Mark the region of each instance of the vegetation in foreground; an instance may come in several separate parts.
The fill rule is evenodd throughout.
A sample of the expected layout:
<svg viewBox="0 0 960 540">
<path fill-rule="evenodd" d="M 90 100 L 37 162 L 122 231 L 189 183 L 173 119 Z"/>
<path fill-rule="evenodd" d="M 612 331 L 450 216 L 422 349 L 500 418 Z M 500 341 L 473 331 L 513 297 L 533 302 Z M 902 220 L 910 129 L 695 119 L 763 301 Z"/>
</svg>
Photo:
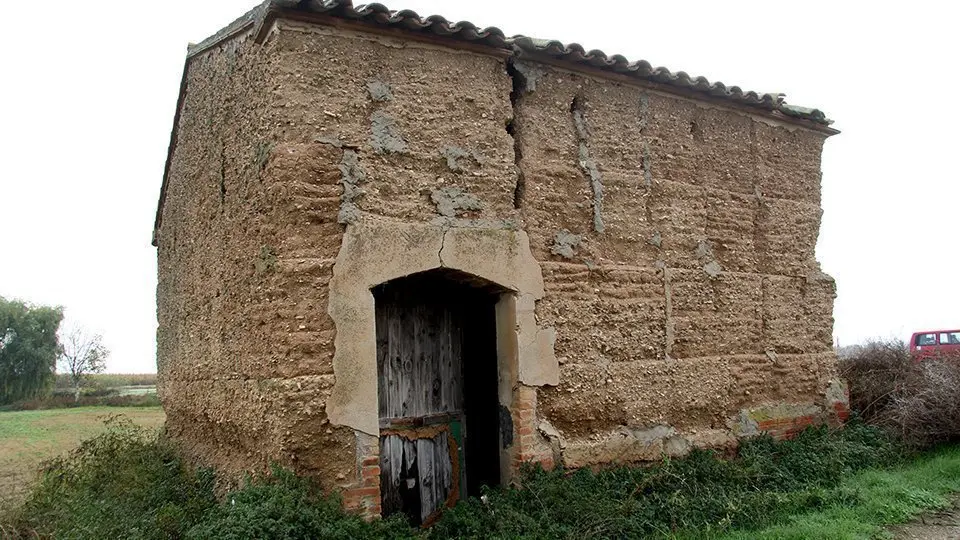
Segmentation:
<svg viewBox="0 0 960 540">
<path fill-rule="evenodd" d="M 883 535 L 883 526 L 903 522 L 920 512 L 944 506 L 952 494 L 960 491 L 960 446 L 945 446 L 917 454 L 919 449 L 960 439 L 960 399 L 953 395 L 960 380 L 960 363 L 941 361 L 912 362 L 903 343 L 872 343 L 840 365 L 850 383 L 852 408 L 871 424 L 855 421 L 839 432 L 823 427 L 807 429 L 791 442 L 759 437 L 742 442 L 738 457 L 727 461 L 710 452 L 698 451 L 683 459 L 668 460 L 646 467 L 623 467 L 596 472 L 525 470 L 517 487 L 488 491 L 483 499 L 467 499 L 449 511 L 429 530 L 412 529 L 400 517 L 369 523 L 341 511 L 340 501 L 311 482 L 278 467 L 264 477 L 249 479 L 243 488 L 220 498 L 214 496 L 214 477 L 209 470 L 188 471 L 166 441 L 129 423 L 114 421 L 106 433 L 86 442 L 71 455 L 48 463 L 35 490 L 21 509 L 2 520 L 4 533 L 11 536 L 182 538 L 628 538 L 642 537 L 691 539 L 804 538 L 862 538 Z"/>
<path fill-rule="evenodd" d="M 916 361 L 911 356 L 908 346 L 901 340 L 872 341 L 839 361 L 841 375 L 849 384 L 852 409 L 858 412 L 866 422 L 886 429 L 905 444 L 914 448 L 922 448 L 941 443 L 960 440 L 960 375 L 960 355 L 952 354 Z"/>
<path fill-rule="evenodd" d="M 815 512 L 797 513 L 780 520 L 774 525 L 750 532 L 736 531 L 720 536 L 718 540 L 834 539 L 873 538 L 887 536 L 881 527 L 906 522 L 923 512 L 948 506 L 951 496 L 960 490 L 960 446 L 947 446 L 921 454 L 893 469 L 875 469 L 863 471 L 844 480 L 837 489 L 842 498 L 848 498 L 852 504 L 831 505 Z"/>
<path fill-rule="evenodd" d="M 16 504 L 24 499 L 30 486 L 36 479 L 36 471 L 43 461 L 68 452 L 82 442 L 105 431 L 104 419 L 113 414 L 121 413 L 153 434 L 162 425 L 166 416 L 159 407 L 127 408 L 86 407 L 56 410 L 13 412 L 0 412 L 0 508 Z"/>
<path fill-rule="evenodd" d="M 801 515 L 804 523 L 819 516 L 845 516 L 867 527 L 904 520 L 917 511 L 944 503 L 943 494 L 960 487 L 960 450 L 946 451 L 903 462 L 899 445 L 879 429 L 856 423 L 841 431 L 817 428 L 807 430 L 791 441 L 778 442 L 764 437 L 746 441 L 737 459 L 724 460 L 709 452 L 697 452 L 684 459 L 668 460 L 649 467 L 624 467 L 596 472 L 526 470 L 519 488 L 490 490 L 484 500 L 469 499 L 447 512 L 435 526 L 425 531 L 409 527 L 400 517 L 369 523 L 341 511 L 338 498 L 323 495 L 317 485 L 279 468 L 219 500 L 213 495 L 214 477 L 208 470 L 188 471 L 167 442 L 129 423 L 114 420 L 106 433 L 83 443 L 74 453 L 45 465 L 39 485 L 16 515 L 7 516 L 6 533 L 52 535 L 61 538 L 141 537 L 146 538 L 573 538 L 674 537 L 711 538 L 740 531 L 769 531 L 778 538 L 777 527 L 789 527 Z M 950 472 L 937 482 L 931 481 L 936 470 Z M 905 492 L 908 503 L 897 502 Z"/>
</svg>

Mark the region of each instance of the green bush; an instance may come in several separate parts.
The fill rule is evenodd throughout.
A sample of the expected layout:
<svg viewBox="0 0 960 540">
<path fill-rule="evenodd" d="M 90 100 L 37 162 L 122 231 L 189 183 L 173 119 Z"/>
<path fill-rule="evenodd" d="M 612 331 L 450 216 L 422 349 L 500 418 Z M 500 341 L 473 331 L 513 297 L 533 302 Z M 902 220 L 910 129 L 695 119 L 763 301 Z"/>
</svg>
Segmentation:
<svg viewBox="0 0 960 540">
<path fill-rule="evenodd" d="M 834 431 L 824 427 L 805 430 L 795 440 L 779 442 L 764 436 L 743 442 L 738 459 L 724 460 L 711 452 L 697 450 L 684 459 L 666 460 L 648 467 L 622 467 L 596 472 L 581 469 L 576 472 L 528 470 L 523 477 L 521 489 L 500 489 L 488 491 L 483 500 L 469 499 L 446 513 L 430 533 L 437 538 L 618 538 L 666 535 L 681 531 L 708 536 L 728 529 L 760 527 L 786 515 L 851 501 L 856 495 L 835 489 L 844 476 L 857 470 L 893 464 L 900 456 L 897 446 L 877 428 L 852 423 L 846 430 Z"/>
<path fill-rule="evenodd" d="M 200 540 L 239 540 L 253 538 L 310 539 L 410 538 L 415 535 L 403 519 L 390 519 L 368 523 L 357 516 L 344 513 L 339 497 L 324 496 L 315 484 L 274 465 L 271 476 L 249 483 L 241 490 L 228 494 L 223 503 L 207 512 L 200 522 L 187 531 L 186 538 Z"/>
<path fill-rule="evenodd" d="M 24 537 L 51 536 L 62 539 L 140 538 L 147 539 L 182 538 L 213 539 L 278 538 L 343 538 L 409 538 L 417 534 L 400 518 L 367 523 L 357 516 L 343 512 L 339 498 L 323 495 L 316 484 L 275 466 L 270 475 L 249 480 L 243 488 L 230 494 L 220 503 L 214 496 L 214 475 L 208 468 L 191 471 L 185 467 L 172 446 L 122 417 L 109 418 L 106 432 L 85 442 L 69 455 L 44 464 L 39 483 L 23 506 L 12 519 L 12 524 L 0 525 L 0 536 Z"/>
<path fill-rule="evenodd" d="M 42 535 L 50 535 L 60 539 L 105 538 L 177 538 L 182 530 L 199 520 L 203 513 L 216 503 L 213 493 L 213 474 L 209 470 L 187 471 L 173 448 L 123 417 L 115 416 L 108 420 L 107 432 L 83 443 L 67 456 L 47 462 L 43 467 L 39 484 L 25 503 L 18 520 L 21 530 L 33 529 Z"/>
<path fill-rule="evenodd" d="M 74 453 L 45 465 L 41 481 L 14 522 L 4 530 L 30 531 L 59 538 L 185 538 L 222 540 L 253 538 L 397 539 L 402 538 L 628 538 L 677 535 L 706 538 L 734 529 L 754 529 L 775 523 L 792 514 L 858 503 L 860 494 L 839 488 L 841 479 L 855 471 L 892 465 L 900 459 L 899 447 L 879 429 L 855 422 L 840 432 L 823 427 L 807 429 L 791 442 L 761 437 L 743 441 L 738 458 L 726 461 L 712 452 L 696 451 L 682 459 L 670 459 L 645 467 L 620 467 L 597 471 L 524 469 L 517 487 L 488 490 L 481 499 L 469 498 L 446 512 L 435 526 L 425 531 L 408 526 L 402 516 L 370 523 L 342 511 L 339 497 L 324 495 L 315 483 L 275 466 L 269 475 L 248 479 L 244 486 L 218 501 L 213 495 L 213 473 L 187 470 L 169 445 L 124 421 L 114 420 L 106 433 L 83 443 Z"/>
</svg>

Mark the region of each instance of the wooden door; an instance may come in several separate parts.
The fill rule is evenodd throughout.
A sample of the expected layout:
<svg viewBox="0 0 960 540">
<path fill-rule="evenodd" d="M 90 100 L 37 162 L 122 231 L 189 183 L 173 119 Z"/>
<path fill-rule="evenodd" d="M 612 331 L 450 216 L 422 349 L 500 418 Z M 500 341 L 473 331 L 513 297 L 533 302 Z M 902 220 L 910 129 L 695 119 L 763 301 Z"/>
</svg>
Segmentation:
<svg viewBox="0 0 960 540">
<path fill-rule="evenodd" d="M 464 320 L 470 303 L 457 294 L 457 288 L 448 282 L 419 279 L 386 284 L 375 289 L 379 390 L 381 485 L 382 509 L 384 516 L 404 511 L 414 523 L 429 524 L 443 508 L 455 504 L 463 491 L 465 482 L 463 445 L 465 431 L 463 377 Z"/>
</svg>

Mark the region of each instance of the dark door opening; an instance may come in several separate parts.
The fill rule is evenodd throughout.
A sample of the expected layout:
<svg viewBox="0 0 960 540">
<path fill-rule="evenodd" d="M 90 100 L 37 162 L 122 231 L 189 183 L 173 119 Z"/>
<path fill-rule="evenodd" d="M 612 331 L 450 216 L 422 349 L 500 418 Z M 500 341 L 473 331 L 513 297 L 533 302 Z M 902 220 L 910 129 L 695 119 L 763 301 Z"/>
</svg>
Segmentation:
<svg viewBox="0 0 960 540">
<path fill-rule="evenodd" d="M 502 290 L 491 284 L 459 272 L 435 270 L 394 280 L 373 289 L 376 311 L 376 322 L 380 427 L 382 512 L 384 516 L 402 512 L 415 524 L 429 524 L 446 508 L 465 495 L 479 495 L 482 485 L 494 486 L 500 483 L 500 443 L 495 305 Z"/>
</svg>

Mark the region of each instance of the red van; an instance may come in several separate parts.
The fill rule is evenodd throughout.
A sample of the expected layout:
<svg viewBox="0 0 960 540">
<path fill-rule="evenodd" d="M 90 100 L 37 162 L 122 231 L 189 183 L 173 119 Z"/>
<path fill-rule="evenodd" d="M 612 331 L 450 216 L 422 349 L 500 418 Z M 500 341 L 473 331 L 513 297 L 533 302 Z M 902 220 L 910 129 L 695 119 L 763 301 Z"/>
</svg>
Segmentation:
<svg viewBox="0 0 960 540">
<path fill-rule="evenodd" d="M 960 356 L 960 330 L 936 330 L 934 331 L 926 331 L 914 333 L 911 338 L 909 343 L 911 354 L 916 361 L 934 357 L 938 357 L 948 355 L 955 355 Z"/>
</svg>

